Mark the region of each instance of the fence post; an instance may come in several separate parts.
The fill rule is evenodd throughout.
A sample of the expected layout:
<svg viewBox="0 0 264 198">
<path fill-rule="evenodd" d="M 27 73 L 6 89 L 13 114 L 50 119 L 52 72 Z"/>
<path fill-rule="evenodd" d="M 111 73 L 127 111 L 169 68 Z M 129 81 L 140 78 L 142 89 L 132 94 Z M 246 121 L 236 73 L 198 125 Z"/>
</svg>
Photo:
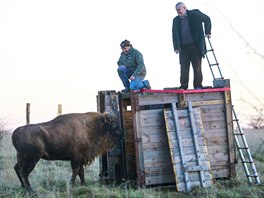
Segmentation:
<svg viewBox="0 0 264 198">
<path fill-rule="evenodd" d="M 29 124 L 30 122 L 30 103 L 27 103 L 26 106 L 26 124 Z"/>
<path fill-rule="evenodd" d="M 61 115 L 62 113 L 62 104 L 58 104 L 58 115 Z"/>
</svg>

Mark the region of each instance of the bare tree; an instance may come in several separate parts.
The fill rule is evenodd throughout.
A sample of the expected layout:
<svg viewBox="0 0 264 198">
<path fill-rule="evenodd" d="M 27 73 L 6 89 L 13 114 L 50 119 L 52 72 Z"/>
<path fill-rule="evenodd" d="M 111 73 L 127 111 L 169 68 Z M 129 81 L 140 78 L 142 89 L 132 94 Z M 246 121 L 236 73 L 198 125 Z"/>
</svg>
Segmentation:
<svg viewBox="0 0 264 198">
<path fill-rule="evenodd" d="M 10 131 L 5 128 L 6 124 L 2 118 L 0 118 L 0 145 L 3 138 L 3 137 Z"/>
</svg>

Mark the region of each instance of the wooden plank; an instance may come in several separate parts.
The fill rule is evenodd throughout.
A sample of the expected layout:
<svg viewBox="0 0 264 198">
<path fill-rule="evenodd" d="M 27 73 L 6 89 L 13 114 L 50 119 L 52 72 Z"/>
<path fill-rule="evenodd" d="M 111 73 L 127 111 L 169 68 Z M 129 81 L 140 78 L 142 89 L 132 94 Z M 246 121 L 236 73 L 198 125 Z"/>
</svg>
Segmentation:
<svg viewBox="0 0 264 198">
<path fill-rule="evenodd" d="M 200 171 L 198 172 L 203 171 L 210 171 L 210 170 L 207 165 L 205 166 L 198 165 L 196 166 L 189 166 L 185 167 L 185 171 L 190 172 L 197 172 Z"/>
<path fill-rule="evenodd" d="M 229 164 L 225 165 L 227 164 L 222 165 L 218 164 L 214 167 L 215 168 L 211 170 L 220 170 L 229 169 Z"/>
<path fill-rule="evenodd" d="M 211 153 L 227 153 L 228 149 L 228 145 L 226 144 L 222 144 L 224 145 L 216 145 L 206 146 L 208 147 L 208 151 L 209 155 Z"/>
<path fill-rule="evenodd" d="M 213 175 L 213 178 L 218 179 L 218 178 L 221 179 L 225 178 L 228 179 L 230 178 L 230 169 L 228 168 L 224 169 L 220 169 L 214 170 L 211 171 Z"/>
<path fill-rule="evenodd" d="M 203 130 L 202 123 L 201 113 L 199 108 L 190 108 L 189 112 L 186 109 L 177 111 L 175 105 L 172 105 L 172 110 L 170 114 L 169 109 L 164 109 L 164 114 L 170 149 L 171 156 L 176 183 L 176 187 L 178 191 L 190 191 L 192 186 L 191 182 L 197 183 L 199 187 L 200 186 L 205 187 L 212 183 L 212 176 L 210 172 L 210 165 L 208 153 Z M 192 126 L 192 130 L 187 130 L 182 132 L 181 128 L 186 129 L 186 126 Z M 177 116 L 179 115 L 174 113 L 176 112 L 185 116 Z M 190 113 L 192 117 L 189 120 L 189 115 Z M 182 181 L 185 185 L 181 185 Z M 191 179 L 197 179 L 198 181 L 193 180 Z M 186 111 L 183 113 L 180 111 Z M 191 106 L 191 103 L 188 104 Z"/>
<path fill-rule="evenodd" d="M 150 126 L 145 126 L 143 132 L 142 130 L 142 134 L 146 135 L 157 134 L 166 134 L 166 132 L 165 123 L 161 123 L 160 125 Z"/>
<path fill-rule="evenodd" d="M 153 93 L 155 94 L 143 95 L 138 95 L 139 106 L 150 105 L 160 104 L 164 104 L 177 103 L 178 101 L 178 94 L 172 93 Z"/>
<path fill-rule="evenodd" d="M 169 150 L 160 150 L 156 151 L 145 151 L 143 155 L 144 155 L 144 159 L 150 159 L 155 158 L 153 159 L 158 158 L 160 158 L 158 157 L 162 156 L 166 157 L 171 155 L 170 154 Z"/>
<path fill-rule="evenodd" d="M 143 144 L 143 147 L 144 151 L 148 151 L 149 149 L 149 151 L 164 150 L 168 150 L 169 148 L 168 142 L 166 141 L 162 142 L 150 142 L 146 144 Z"/>
<path fill-rule="evenodd" d="M 218 138 L 226 137 L 226 129 L 224 128 L 220 128 L 218 129 L 210 129 L 204 130 L 205 136 L 206 139 L 212 137 L 220 137 Z"/>
<path fill-rule="evenodd" d="M 153 126 L 151 127 L 156 126 L 164 125 L 164 117 L 162 116 L 163 114 L 163 109 L 157 109 L 153 110 L 145 110 L 141 111 L 141 118 L 140 116 L 142 127 Z"/>
<path fill-rule="evenodd" d="M 185 100 L 186 102 L 191 101 L 204 101 L 208 100 L 206 101 L 213 100 L 223 100 L 223 92 L 208 92 L 204 93 L 199 93 L 185 94 Z"/>
<path fill-rule="evenodd" d="M 165 139 L 167 139 L 166 134 L 151 134 L 149 135 L 143 134 L 142 137 L 143 144 L 152 143 L 156 142 L 156 143 L 168 141 Z"/>
<path fill-rule="evenodd" d="M 184 134 L 187 133 L 191 134 L 191 123 L 188 118 L 187 116 L 179 116 L 179 127 L 181 128 L 182 134 L 182 135 L 186 135 Z M 172 119 L 168 119 L 170 120 L 166 120 L 166 131 L 175 131 L 175 127 L 174 123 Z M 195 121 L 195 125 L 199 127 L 198 129 L 197 127 L 197 134 L 200 135 L 201 135 L 203 131 L 201 131 L 201 130 L 203 123 L 198 121 Z M 172 118 L 172 114 L 167 112 L 165 114 L 166 117 Z M 165 111 L 167 111 L 166 108 Z"/>
<path fill-rule="evenodd" d="M 211 105 L 209 106 L 215 105 L 224 104 L 224 100 L 211 100 L 207 101 L 197 101 L 193 102 L 193 104 L 191 105 L 196 106 L 207 106 Z"/>
<path fill-rule="evenodd" d="M 196 155 L 194 154 L 189 154 L 184 156 L 186 160 L 187 162 L 188 160 L 188 164 L 192 165 L 192 162 L 196 162 Z M 174 151 L 176 154 L 173 159 L 171 159 L 174 165 L 175 164 L 182 162 L 179 160 L 181 160 L 180 156 L 179 154 L 178 156 L 176 151 Z M 206 161 L 208 161 L 208 158 L 207 153 L 202 153 L 201 156 L 201 160 Z"/>
<path fill-rule="evenodd" d="M 190 178 L 190 183 L 193 182 L 194 182 L 198 181 L 198 185 L 199 187 L 201 182 L 200 180 L 200 176 L 198 172 L 198 171 L 196 172 L 191 172 L 189 176 Z M 208 180 L 210 181 L 212 176 L 210 172 L 209 171 L 205 171 L 204 178 L 205 176 L 205 178 L 204 182 Z M 183 179 L 182 175 L 179 175 L 178 179 L 177 177 L 178 181 L 176 181 L 180 183 L 178 184 L 183 183 L 184 183 L 184 177 Z"/>
<path fill-rule="evenodd" d="M 188 191 L 190 190 L 189 179 L 189 173 L 185 171 L 183 171 L 185 165 L 186 159 L 184 155 L 181 140 L 182 138 L 180 129 L 178 113 L 177 111 L 176 104 L 173 103 L 172 106 L 172 118 L 174 122 L 175 126 L 175 132 L 179 141 L 178 142 L 179 148 L 178 150 L 180 154 L 179 156 L 180 158 L 180 164 L 179 166 L 175 166 L 174 164 L 173 168 L 176 182 L 177 181 L 178 181 L 177 176 L 178 175 L 182 175 L 184 179 L 185 185 L 186 185 L 184 189 L 179 189 L 177 190 L 183 191 L 187 190 Z M 172 149 L 171 150 L 171 151 L 172 162 L 176 161 L 175 160 L 174 150 Z M 168 138 L 170 148 L 174 148 L 173 147 L 173 146 L 169 139 Z M 168 120 L 166 116 L 164 120 Z M 176 188 L 177 186 L 177 185 L 178 182 L 176 184 Z"/>
<path fill-rule="evenodd" d="M 203 114 L 202 117 L 203 122 L 206 121 L 225 121 L 225 113 L 223 112 L 216 112 L 212 114 L 212 113 Z"/>
<path fill-rule="evenodd" d="M 149 119 L 145 119 L 147 120 L 143 121 L 141 126 L 142 128 L 145 127 L 153 127 L 158 128 L 160 126 L 164 125 L 164 121 L 162 120 Z"/>
<path fill-rule="evenodd" d="M 168 166 L 172 167 L 172 165 L 171 161 L 170 156 L 160 156 L 162 157 L 151 159 L 145 160 L 144 163 L 145 168 L 159 167 L 164 166 Z M 173 173 L 173 171 L 170 172 Z"/>
<path fill-rule="evenodd" d="M 136 162 L 137 172 L 136 170 L 137 176 L 137 184 L 142 187 L 145 185 L 144 180 L 145 182 L 144 165 L 144 158 L 142 140 L 141 141 L 142 137 L 141 122 L 140 115 L 140 111 L 136 111 L 134 112 L 133 113 L 133 118 L 134 122 L 133 123 L 135 138 L 135 147 L 136 153 L 135 151 L 136 157 Z M 135 110 L 137 108 L 135 107 L 131 109 Z M 135 97 L 135 94 L 132 94 L 132 96 Z M 133 98 L 133 100 L 137 100 L 134 98 Z"/>
<path fill-rule="evenodd" d="M 173 171 L 173 170 L 172 166 L 166 165 L 167 166 L 163 166 L 151 167 L 145 168 L 145 176 L 153 176 L 168 175 L 172 173 Z"/>
<path fill-rule="evenodd" d="M 191 164 L 192 162 L 196 162 L 196 159 L 197 157 L 195 153 L 187 153 L 189 154 L 185 154 L 185 156 L 184 156 L 187 162 L 184 163 L 186 164 Z M 174 151 L 173 154 L 175 153 L 174 157 L 172 158 L 171 159 L 173 164 L 181 163 L 181 159 L 180 154 L 178 151 Z M 208 157 L 205 155 L 203 155 L 200 157 L 202 161 L 208 161 Z"/>
<path fill-rule="evenodd" d="M 202 115 L 201 113 L 202 117 L 204 114 L 212 114 L 222 112 L 224 113 L 225 112 L 225 108 L 223 104 L 217 104 L 219 105 L 208 106 L 204 106 L 200 107 Z"/>
<path fill-rule="evenodd" d="M 185 139 L 192 138 L 191 129 L 192 128 L 184 128 L 184 130 L 182 130 L 182 138 Z M 167 133 L 167 136 L 170 137 L 170 135 L 173 139 L 176 138 L 177 138 L 175 134 L 175 131 L 172 130 L 173 124 L 172 126 L 169 122 L 168 124 L 168 127 L 169 129 Z M 200 133 L 202 132 L 198 130 L 197 133 L 198 137 L 203 137 L 202 133 Z"/>
<path fill-rule="evenodd" d="M 210 137 L 206 138 L 206 142 L 207 146 L 218 145 L 223 145 L 227 143 L 227 138 L 226 136 L 222 136 L 220 139 L 219 136 L 213 136 L 215 137 Z"/>
<path fill-rule="evenodd" d="M 140 118 L 143 122 L 146 119 L 157 119 L 158 116 L 158 119 L 162 119 L 163 118 L 164 121 L 163 115 L 162 117 L 163 114 L 163 109 L 151 109 L 149 110 L 141 110 L 140 113 L 141 117 Z"/>
<path fill-rule="evenodd" d="M 228 153 L 224 152 L 226 153 L 222 152 L 224 153 L 210 153 L 208 154 L 209 156 L 211 166 L 212 166 L 213 166 L 214 162 L 225 161 L 227 163 L 228 163 L 228 159 L 229 159 Z M 214 167 L 212 167 L 210 167 L 212 168 Z"/>
<path fill-rule="evenodd" d="M 204 121 L 203 123 L 204 129 L 205 131 L 209 129 L 209 130 L 216 129 L 222 129 L 224 128 L 225 130 L 226 126 L 226 123 L 223 121 Z"/>
<path fill-rule="evenodd" d="M 185 137 L 181 140 L 183 147 L 192 147 L 193 141 L 193 139 L 192 138 L 188 136 L 183 136 Z M 174 144 L 175 145 L 173 146 L 178 148 L 177 142 L 180 140 L 176 137 L 175 133 L 171 132 L 168 133 L 168 138 L 172 139 L 171 142 L 172 140 Z M 200 146 L 206 146 L 206 144 L 205 140 L 203 136 L 199 136 L 198 138 L 198 142 Z"/>
<path fill-rule="evenodd" d="M 197 153 L 194 147 L 189 145 L 190 146 L 184 147 L 183 146 L 182 150 L 184 153 L 186 158 L 187 156 L 188 155 L 195 154 Z M 173 154 L 177 156 L 181 154 L 179 152 L 179 148 L 178 146 L 174 146 L 170 149 L 172 153 L 173 151 Z M 206 145 L 204 146 L 199 146 L 201 147 L 200 152 L 200 153 L 204 154 L 208 153 Z"/>
<path fill-rule="evenodd" d="M 224 94 L 225 101 L 226 125 L 227 137 L 228 147 L 229 159 L 230 167 L 229 165 L 230 171 L 230 177 L 234 178 L 236 176 L 235 163 L 236 159 L 235 150 L 234 135 L 233 119 L 232 116 L 232 110 L 231 93 L 230 91 L 225 91 Z"/>
<path fill-rule="evenodd" d="M 175 182 L 175 178 L 173 174 L 167 174 L 169 175 L 153 176 L 147 176 L 145 179 L 146 186 L 147 185 L 152 185 L 167 184 L 174 184 Z"/>
<path fill-rule="evenodd" d="M 210 165 L 215 167 L 219 166 L 223 166 L 228 167 L 229 163 L 227 160 L 223 160 L 225 161 L 215 161 L 211 162 L 210 160 Z M 211 168 L 212 170 L 212 167 Z"/>
<path fill-rule="evenodd" d="M 194 181 L 190 182 L 190 188 L 192 188 L 196 187 L 200 185 L 200 181 L 195 181 L 193 182 Z M 207 187 L 211 186 L 211 182 L 210 181 L 206 181 L 204 182 L 205 186 L 206 187 Z M 182 181 L 182 183 L 179 183 L 178 187 L 179 185 L 179 188 L 184 188 L 184 184 L 185 185 Z"/>
</svg>

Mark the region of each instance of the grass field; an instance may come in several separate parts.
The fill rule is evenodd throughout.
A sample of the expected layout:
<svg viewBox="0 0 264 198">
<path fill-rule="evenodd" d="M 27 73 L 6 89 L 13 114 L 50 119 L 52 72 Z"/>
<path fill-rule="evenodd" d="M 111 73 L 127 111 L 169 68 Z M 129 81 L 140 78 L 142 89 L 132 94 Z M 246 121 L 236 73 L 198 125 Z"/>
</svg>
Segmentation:
<svg viewBox="0 0 264 198">
<path fill-rule="evenodd" d="M 80 186 L 79 179 L 77 178 L 75 186 L 71 189 L 69 185 L 69 180 L 71 176 L 71 170 L 69 162 L 40 160 L 29 177 L 33 190 L 37 192 L 38 197 L 48 198 L 61 197 L 97 197 L 107 197 L 111 198 L 116 197 L 132 197 L 139 198 L 141 197 L 152 198 L 161 197 L 159 198 L 170 197 L 211 197 L 223 198 L 256 197 L 264 197 L 264 184 L 256 185 L 249 185 L 243 168 L 240 159 L 236 167 L 237 171 L 237 178 L 232 180 L 218 181 L 209 188 L 206 189 L 196 188 L 187 193 L 177 192 L 176 191 L 174 186 L 168 187 L 160 187 L 144 189 L 136 189 L 128 188 L 123 185 L 117 186 L 101 185 L 98 180 L 99 166 L 97 161 L 89 167 L 86 167 L 85 174 L 87 185 L 85 186 Z M 16 162 L 16 154 L 11 142 L 11 134 L 6 134 L 0 144 L 0 197 L 17 198 L 24 197 L 28 197 L 24 190 L 21 189 L 19 180 L 16 175 L 13 168 Z M 255 163 L 262 182 L 264 182 L 264 131 L 257 131 L 251 130 L 245 132 L 251 151 L 255 159 Z"/>
</svg>

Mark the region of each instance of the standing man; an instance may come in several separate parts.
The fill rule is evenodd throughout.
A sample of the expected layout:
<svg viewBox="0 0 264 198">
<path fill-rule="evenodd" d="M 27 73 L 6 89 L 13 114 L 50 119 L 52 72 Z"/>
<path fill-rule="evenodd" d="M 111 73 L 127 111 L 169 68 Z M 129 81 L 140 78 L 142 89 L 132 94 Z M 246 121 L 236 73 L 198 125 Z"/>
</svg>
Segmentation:
<svg viewBox="0 0 264 198">
<path fill-rule="evenodd" d="M 146 75 L 146 70 L 142 54 L 130 44 L 130 41 L 126 40 L 125 40 L 121 42 L 120 46 L 122 50 L 122 52 L 119 59 L 117 63 L 118 67 L 117 71 L 120 78 L 125 88 L 121 91 L 124 93 L 130 92 L 130 90 L 139 90 L 144 88 L 147 89 L 151 89 L 150 85 L 148 80 L 144 80 L 144 79 Z"/>
<path fill-rule="evenodd" d="M 173 20 L 172 34 L 173 38 L 173 44 L 175 53 L 180 55 L 179 56 L 181 68 L 180 85 L 181 83 L 180 89 L 188 89 L 190 63 L 192 63 L 194 78 L 193 83 L 194 89 L 203 89 L 202 83 L 203 77 L 201 68 L 202 58 L 207 53 L 205 41 L 205 36 L 210 37 L 211 35 L 211 21 L 209 17 L 201 12 L 197 9 L 193 10 L 188 10 L 183 2 L 178 2 L 175 7 L 178 14 Z M 204 24 L 204 29 L 202 28 Z"/>
</svg>

